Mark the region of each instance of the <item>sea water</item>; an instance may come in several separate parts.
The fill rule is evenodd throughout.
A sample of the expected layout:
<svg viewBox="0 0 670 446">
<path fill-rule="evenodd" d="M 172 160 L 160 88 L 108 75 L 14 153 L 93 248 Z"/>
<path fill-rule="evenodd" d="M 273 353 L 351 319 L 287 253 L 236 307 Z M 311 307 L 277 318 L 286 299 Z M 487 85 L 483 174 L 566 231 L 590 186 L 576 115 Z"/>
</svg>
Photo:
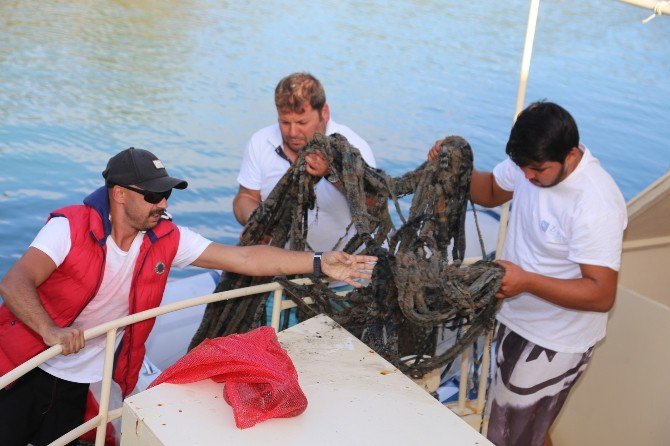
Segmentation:
<svg viewBox="0 0 670 446">
<path fill-rule="evenodd" d="M 498 2 L 426 1 L 409 2 L 363 1 L 262 2 L 77 0 L 32 2 L 0 1 L 0 277 L 23 254 L 51 210 L 77 202 L 102 184 L 101 172 L 110 156 L 129 146 L 147 148 L 161 157 L 171 174 L 189 180 L 189 188 L 172 194 L 169 210 L 177 223 L 188 226 L 219 242 L 236 244 L 241 229 L 232 215 L 232 200 L 238 188 L 236 178 L 246 141 L 253 132 L 276 121 L 272 91 L 280 78 L 294 71 L 310 71 L 324 83 L 333 119 L 354 129 L 372 145 L 379 167 L 396 176 L 420 164 L 435 140 L 450 134 L 460 134 L 472 143 L 477 168 L 490 169 L 504 157 L 505 143 L 512 123 L 528 9 L 527 0 Z M 628 200 L 667 170 L 670 160 L 670 82 L 669 17 L 658 17 L 644 26 L 641 22 L 650 12 L 615 1 L 542 1 L 525 104 L 543 97 L 563 105 L 576 117 L 583 141 L 615 179 Z M 196 274 L 195 268 L 172 272 L 173 278 Z"/>
</svg>

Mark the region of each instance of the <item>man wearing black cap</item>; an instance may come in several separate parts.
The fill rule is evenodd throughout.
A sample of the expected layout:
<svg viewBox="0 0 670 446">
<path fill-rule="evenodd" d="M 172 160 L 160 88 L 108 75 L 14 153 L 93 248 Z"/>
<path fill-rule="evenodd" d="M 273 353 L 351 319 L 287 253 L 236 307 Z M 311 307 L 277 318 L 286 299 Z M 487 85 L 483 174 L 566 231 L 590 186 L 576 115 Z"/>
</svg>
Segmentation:
<svg viewBox="0 0 670 446">
<path fill-rule="evenodd" d="M 306 252 L 293 252 L 267 246 L 237 247 L 214 243 L 185 227 L 175 225 L 166 214 L 167 201 L 173 189 L 185 189 L 188 182 L 170 176 L 159 159 L 146 150 L 129 148 L 111 158 L 103 174 L 106 184 L 85 198 L 83 205 L 69 206 L 51 213 L 48 221 L 20 260 L 15 263 L 0 283 L 0 294 L 5 301 L 0 307 L 0 376 L 49 347 L 61 343 L 64 355 L 49 360 L 0 392 L 0 438 L 5 445 L 47 444 L 82 423 L 89 384 L 101 380 L 104 354 L 104 337 L 84 343 L 83 331 L 107 321 L 152 308 L 160 304 L 170 267 L 192 265 L 249 275 L 268 276 L 320 272 L 358 287 L 355 278 L 367 278 L 374 257 L 348 255 L 342 252 L 326 252 L 322 256 Z M 118 334 L 113 377 L 126 397 L 135 387 L 145 350 L 144 344 L 155 322 L 151 320 L 129 326 Z"/>
</svg>

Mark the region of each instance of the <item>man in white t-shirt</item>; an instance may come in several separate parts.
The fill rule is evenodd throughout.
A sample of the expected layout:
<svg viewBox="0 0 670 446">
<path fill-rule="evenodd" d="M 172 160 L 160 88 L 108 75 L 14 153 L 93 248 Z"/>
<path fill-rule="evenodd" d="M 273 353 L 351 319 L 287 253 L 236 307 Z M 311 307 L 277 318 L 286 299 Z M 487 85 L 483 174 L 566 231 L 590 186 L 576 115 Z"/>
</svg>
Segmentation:
<svg viewBox="0 0 670 446">
<path fill-rule="evenodd" d="M 587 148 L 580 144 L 578 129 L 571 115 L 558 105 L 546 101 L 532 104 L 520 114 L 512 129 L 506 149 L 509 158 L 497 165 L 492 172 L 473 171 L 470 193 L 474 203 L 492 208 L 513 199 L 507 234 L 499 262 L 506 270 L 497 298 L 503 299 L 497 318 L 500 323 L 497 336 L 497 370 L 491 393 L 488 438 L 498 445 L 534 445 L 551 444 L 548 432 L 575 381 L 586 368 L 595 344 L 605 336 L 607 313 L 613 306 L 620 263 L 623 232 L 627 223 L 625 202 L 616 184 Z M 437 156 L 437 143 L 429 153 L 429 160 Z"/>
<path fill-rule="evenodd" d="M 233 203 L 234 214 L 239 223 L 245 226 L 253 211 L 264 201 L 316 132 L 328 135 L 338 133 L 345 137 L 351 145 L 357 148 L 368 165 L 376 167 L 375 160 L 369 145 L 348 127 L 338 124 L 331 119 L 323 85 L 309 73 L 294 73 L 280 80 L 275 90 L 275 103 L 278 115 L 278 123 L 260 130 L 252 136 L 246 147 L 242 164 L 238 177 L 239 189 Z M 308 230 L 307 243 L 314 251 L 341 249 L 355 233 L 348 205 L 335 176 L 328 175 L 329 166 L 323 157 L 318 153 L 306 157 L 307 172 L 322 179 L 315 185 L 316 207 L 308 212 Z"/>
<path fill-rule="evenodd" d="M 20 260 L 15 263 L 0 283 L 0 294 L 5 301 L 0 307 L 0 376 L 49 347 L 60 343 L 63 355 L 51 359 L 0 391 L 0 438 L 3 445 L 47 444 L 83 422 L 89 384 L 102 378 L 104 337 L 84 342 L 84 331 L 107 321 L 153 308 L 160 304 L 170 268 L 191 265 L 249 275 L 266 276 L 308 273 L 319 275 L 323 273 L 356 286 L 355 278 L 370 277 L 368 262 L 375 261 L 374 257 L 349 255 L 342 252 L 313 253 L 288 251 L 267 246 L 237 247 L 214 243 L 184 227 L 173 224 L 166 211 L 171 190 L 187 188 L 186 181 L 170 177 L 161 161 L 147 150 L 129 148 L 112 157 L 103 173 L 105 185 L 86 197 L 83 205 L 68 206 L 53 212 L 48 221 Z M 135 386 L 145 350 L 144 344 L 155 322 L 151 319 L 127 327 L 118 335 L 113 378 L 120 386 L 125 397 Z"/>
</svg>

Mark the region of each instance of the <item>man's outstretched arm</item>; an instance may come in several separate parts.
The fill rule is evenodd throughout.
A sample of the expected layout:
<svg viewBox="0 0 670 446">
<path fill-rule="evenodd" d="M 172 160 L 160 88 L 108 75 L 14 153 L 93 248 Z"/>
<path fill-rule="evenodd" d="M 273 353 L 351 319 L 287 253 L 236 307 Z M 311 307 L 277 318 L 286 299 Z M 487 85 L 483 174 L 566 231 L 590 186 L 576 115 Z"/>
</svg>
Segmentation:
<svg viewBox="0 0 670 446">
<path fill-rule="evenodd" d="M 59 327 L 47 313 L 40 300 L 37 289 L 56 269 L 56 265 L 48 255 L 36 248 L 30 247 L 18 262 L 17 261 L 7 273 L 0 284 L 0 294 L 8 308 L 24 323 L 42 337 L 44 343 L 49 346 L 62 344 L 64 355 L 78 352 L 84 345 L 84 338 L 83 331 L 72 327 Z"/>
<path fill-rule="evenodd" d="M 232 246 L 215 243 L 211 243 L 192 265 L 210 269 L 218 269 L 250 276 L 266 276 L 304 274 L 313 273 L 314 253 L 310 252 L 291 251 L 269 246 Z M 337 251 L 324 253 L 321 259 L 321 265 L 323 273 L 334 279 L 343 281 L 357 287 L 361 285 L 354 279 L 369 279 L 377 257 L 352 255 Z"/>
</svg>

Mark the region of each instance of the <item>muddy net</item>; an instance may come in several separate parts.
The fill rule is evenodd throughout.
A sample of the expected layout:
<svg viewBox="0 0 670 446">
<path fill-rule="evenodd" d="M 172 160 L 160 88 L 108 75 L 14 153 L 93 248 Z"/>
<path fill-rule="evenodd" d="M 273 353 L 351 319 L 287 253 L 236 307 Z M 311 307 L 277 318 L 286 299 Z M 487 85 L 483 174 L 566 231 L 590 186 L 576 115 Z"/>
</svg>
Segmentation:
<svg viewBox="0 0 670 446">
<path fill-rule="evenodd" d="M 307 212 L 315 207 L 314 185 L 319 180 L 305 171 L 305 156 L 318 150 L 329 162 L 331 175 L 337 178 L 349 205 L 355 234 L 342 249 L 349 253 L 359 252 L 379 257 L 368 286 L 348 292 L 344 297 L 338 296 L 323 280 L 310 276 L 313 285 L 296 285 L 286 277 L 253 277 L 224 273 L 214 292 L 220 292 L 278 280 L 284 285 L 286 295 L 298 305 L 300 320 L 324 312 L 406 374 L 417 378 L 434 369 L 448 364 L 463 350 L 493 325 L 496 308 L 495 293 L 500 286 L 503 269 L 495 263 L 482 260 L 470 265 L 462 265 L 465 252 L 465 222 L 473 161 L 472 149 L 462 137 L 450 136 L 441 143 L 438 160 L 427 162 L 399 177 L 391 177 L 382 170 L 367 165 L 356 148 L 339 134 L 328 136 L 316 134 L 268 197 L 251 216 L 240 239 L 240 246 L 264 243 L 296 250 L 312 249 L 307 242 Z M 189 348 L 195 347 L 205 339 L 250 331 L 265 322 L 266 306 L 269 294 L 259 294 L 238 299 L 209 304 Z M 443 353 L 435 354 L 436 332 L 447 329 L 459 335 Z M 412 194 L 412 201 L 408 216 L 403 215 L 398 199 Z M 396 229 L 390 216 L 389 201 L 393 204 L 402 224 Z M 305 303 L 308 296 L 314 300 L 312 304 Z"/>
</svg>

